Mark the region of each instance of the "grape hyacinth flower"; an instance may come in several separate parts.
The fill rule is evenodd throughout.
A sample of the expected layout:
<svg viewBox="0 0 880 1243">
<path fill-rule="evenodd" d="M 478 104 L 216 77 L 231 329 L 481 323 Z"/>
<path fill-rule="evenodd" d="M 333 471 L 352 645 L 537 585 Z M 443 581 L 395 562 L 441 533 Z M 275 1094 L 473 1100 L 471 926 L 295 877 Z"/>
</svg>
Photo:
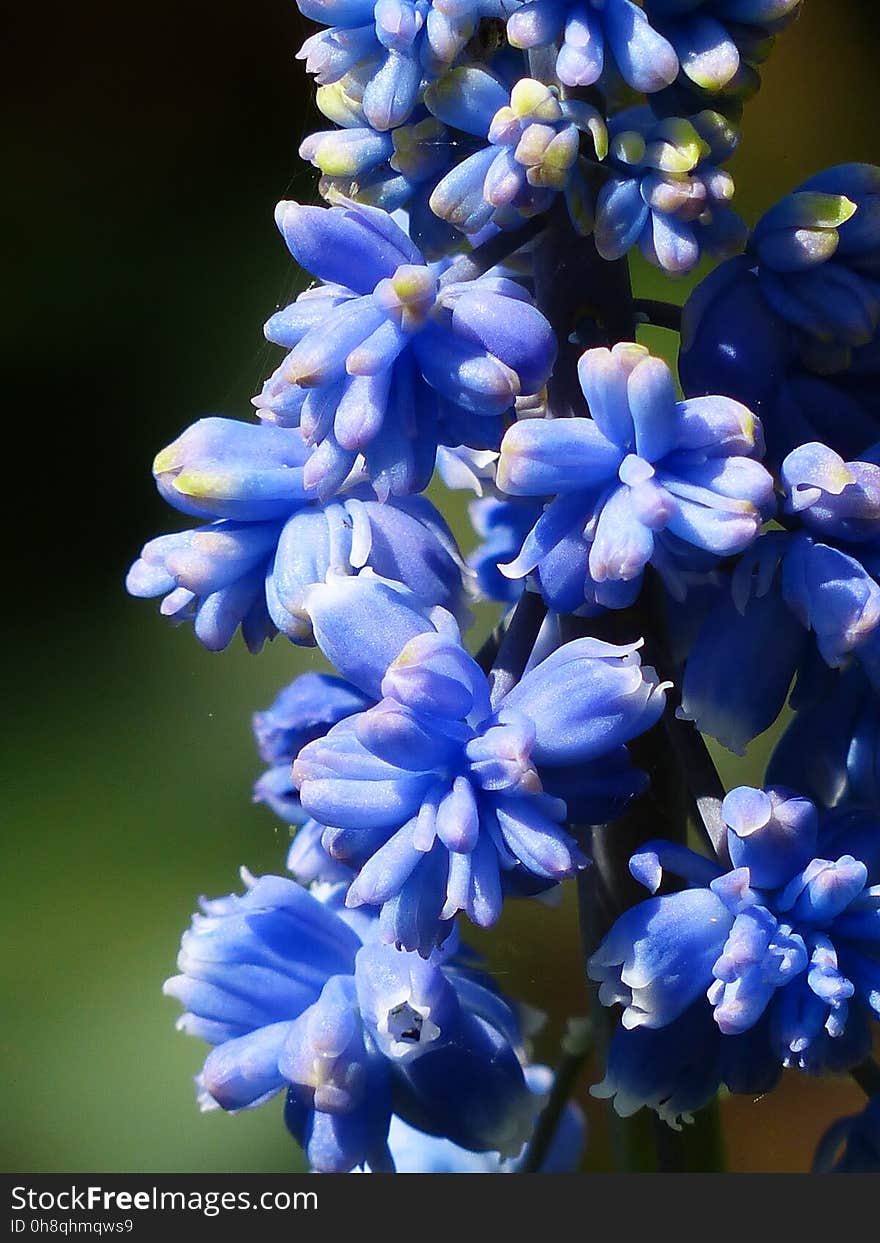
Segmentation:
<svg viewBox="0 0 880 1243">
<path fill-rule="evenodd" d="M 544 502 L 530 499 L 486 496 L 471 502 L 469 509 L 470 520 L 481 541 L 468 558 L 468 564 L 475 573 L 478 590 L 484 598 L 510 604 L 516 601 L 523 588 L 523 581 L 507 577 L 498 567 L 515 558 L 528 534 L 541 517 Z"/>
<path fill-rule="evenodd" d="M 399 952 L 374 941 L 368 921 L 356 929 L 333 908 L 288 879 L 268 875 L 255 880 L 245 873 L 246 893 L 204 902 L 180 945 L 179 974 L 166 982 L 164 991 L 184 1004 L 178 1027 L 213 1044 L 198 1080 L 202 1108 L 249 1109 L 286 1090 L 285 1121 L 316 1171 L 343 1173 L 366 1163 L 376 1171 L 394 1170 L 387 1143 L 392 1110 L 406 1121 L 473 1151 L 517 1155 L 540 1105 L 526 1083 L 519 1055 L 520 1034 L 514 1013 L 504 1001 L 461 968 Z"/>
<path fill-rule="evenodd" d="M 490 224 L 513 228 L 525 218 L 547 211 L 557 193 L 563 194 L 574 229 L 585 235 L 593 224 L 592 201 L 581 156 L 581 133 L 590 135 L 591 153 L 602 160 L 608 151 L 605 122 L 595 108 L 580 100 L 560 99 L 558 89 L 530 78 L 520 78 L 511 89 L 488 69 L 474 65 L 451 70 L 425 92 L 425 104 L 437 119 L 488 144 L 460 162 L 439 181 L 428 202 L 434 214 L 468 234 L 476 233 Z"/>
<path fill-rule="evenodd" d="M 337 578 L 311 590 L 308 605 L 319 647 L 338 671 L 378 705 L 343 721 L 298 754 L 293 773 L 305 811 L 328 828 L 322 841 L 331 855 L 359 871 L 345 898 L 348 906 L 379 906 L 382 939 L 426 955 L 447 937 L 458 910 L 484 928 L 498 921 L 505 889 L 537 891 L 574 874 L 587 861 L 563 822 L 601 823 L 620 811 L 640 785 L 623 745 L 657 722 L 665 699 L 652 669 L 641 667 L 635 644 L 621 648 L 588 638 L 564 645 L 535 666 L 494 705 L 486 675 L 464 649 L 454 619 L 442 609 L 425 610 L 412 595 L 366 572 L 357 578 Z"/>
<path fill-rule="evenodd" d="M 458 59 L 483 18 L 501 18 L 503 11 L 503 0 L 297 0 L 297 6 L 304 16 L 329 28 L 308 37 L 297 55 L 322 86 L 339 82 L 354 74 L 363 80 L 363 111 L 372 129 L 384 132 L 404 123 L 417 105 L 425 85 Z"/>
<path fill-rule="evenodd" d="M 612 348 L 585 351 L 577 369 L 592 418 L 523 419 L 505 434 L 497 476 L 498 487 L 513 496 L 554 497 L 525 540 L 518 556 L 501 570 L 514 579 L 534 572 L 548 605 L 562 613 L 588 607 L 622 608 L 637 599 L 646 565 L 653 563 L 674 595 L 682 595 L 682 570 L 709 567 L 717 558 L 741 552 L 752 542 L 774 507 L 772 478 L 756 459 L 761 453 L 761 426 L 746 408 L 726 397 L 707 397 L 678 402 L 669 367 L 638 344 L 620 343 Z"/>
<path fill-rule="evenodd" d="M 506 1174 L 519 1172 L 526 1149 L 515 1157 L 501 1158 L 495 1154 L 467 1150 L 445 1138 L 420 1131 L 395 1115 L 391 1120 L 388 1142 L 396 1173 L 459 1174 Z M 586 1126 L 582 1110 L 570 1101 L 563 1112 L 546 1155 L 537 1173 L 570 1173 L 576 1170 L 584 1147 Z M 552 1086 L 552 1073 L 545 1066 L 531 1065 L 525 1069 L 525 1077 L 530 1090 L 539 1096 L 544 1096 Z M 372 1173 L 369 1168 L 357 1172 Z"/>
<path fill-rule="evenodd" d="M 880 468 L 871 461 L 846 463 L 823 444 L 806 444 L 789 455 L 781 467 L 788 514 L 792 516 L 789 530 L 765 532 L 734 569 L 728 589 L 720 589 L 718 602 L 701 627 L 687 660 L 682 687 L 682 711 L 687 719 L 737 753 L 777 718 L 795 674 L 807 664 L 815 651 L 829 668 L 841 668 L 856 658 L 876 687 L 880 681 L 880 563 L 877 559 L 877 541 L 880 530 Z M 719 649 L 744 673 L 732 685 L 723 662 L 716 660 Z"/>
<path fill-rule="evenodd" d="M 802 0 L 645 0 L 645 11 L 653 27 L 666 38 L 675 50 L 685 78 L 701 91 L 713 93 L 726 89 L 736 89 L 740 79 L 748 73 L 751 61 L 764 59 L 772 42 L 773 35 L 795 16 Z"/>
<path fill-rule="evenodd" d="M 429 603 L 458 609 L 462 606 L 462 564 L 452 536 L 436 509 L 423 497 L 402 497 L 382 506 L 369 487 L 354 478 L 349 489 L 326 504 L 315 500 L 305 487 L 304 475 L 309 453 L 298 430 L 217 418 L 201 419 L 155 457 L 154 469 L 158 491 L 172 506 L 187 515 L 214 520 L 201 527 L 150 540 L 128 573 L 127 590 L 137 597 L 164 596 L 161 612 L 176 622 L 192 619 L 197 637 L 210 650 L 225 649 L 239 626 L 250 650 L 256 651 L 279 631 L 296 643 L 311 643 L 311 626 L 303 607 L 304 592 L 331 569 L 349 574 L 368 564 L 388 578 L 406 583 Z"/>
<path fill-rule="evenodd" d="M 521 286 L 506 277 L 487 275 L 471 281 L 438 284 L 443 264 L 428 264 L 401 228 L 384 211 L 351 202 L 325 209 L 286 202 L 279 205 L 275 219 L 296 262 L 323 281 L 271 318 L 265 328 L 268 339 L 290 351 L 254 402 L 262 419 L 280 426 L 298 426 L 313 451 L 303 469 L 304 487 L 326 499 L 343 483 L 361 456 L 379 499 L 424 490 L 433 472 L 438 444 L 465 445 L 479 449 L 498 447 L 499 417 L 512 409 L 515 397 L 540 391 L 550 372 L 556 352 L 554 333 Z"/>
<path fill-rule="evenodd" d="M 880 1017 L 877 983 L 880 966 L 880 916 L 875 888 L 880 875 L 880 835 L 873 812 L 833 812 L 822 815 L 808 799 L 783 788 L 755 789 L 741 787 L 726 795 L 722 807 L 732 868 L 728 870 L 680 845 L 659 841 L 648 843 L 631 859 L 630 869 L 637 880 L 655 894 L 666 871 L 680 878 L 688 888 L 641 902 L 620 916 L 589 964 L 590 977 L 600 982 L 600 999 L 605 1005 L 622 1004 L 624 1028 L 665 1029 L 701 999 L 707 997 L 717 1029 L 726 1037 L 746 1034 L 767 1016 L 772 1047 L 781 1063 L 816 1072 L 859 1062 L 870 1046 L 867 1016 Z"/>
<path fill-rule="evenodd" d="M 556 75 L 564 85 L 572 87 L 594 85 L 612 65 L 628 85 L 638 92 L 650 93 L 658 91 L 674 81 L 679 71 L 679 63 L 674 48 L 652 24 L 644 10 L 629 0 L 528 0 L 512 13 L 507 22 L 507 37 L 513 47 L 527 49 L 547 47 L 561 41 L 555 64 Z"/>
<path fill-rule="evenodd" d="M 628 1118 L 642 1108 L 650 1108 L 674 1130 L 680 1130 L 683 1122 L 691 1122 L 696 1112 L 710 1103 L 722 1086 L 735 1093 L 759 1097 L 773 1090 L 782 1074 L 782 1065 L 771 1046 L 766 1018 L 742 1034 L 723 1036 L 714 1020 L 708 1000 L 700 998 L 667 1025 L 657 1028 L 645 1026 L 627 1027 L 619 1023 L 609 1043 L 605 1078 L 589 1090 L 594 1097 L 610 1100 L 618 1116 Z"/>
<path fill-rule="evenodd" d="M 704 254 L 722 258 L 742 250 L 748 235 L 744 225 L 729 204 L 735 188 L 731 176 L 717 166 L 731 157 L 740 137 L 734 127 L 717 112 L 703 111 L 689 118 L 673 117 L 657 119 L 649 108 L 632 108 L 609 119 L 609 161 L 614 174 L 604 183 L 597 198 L 594 236 L 598 253 L 607 261 L 622 258 L 637 244 L 646 260 L 673 276 L 691 271 Z"/>
</svg>

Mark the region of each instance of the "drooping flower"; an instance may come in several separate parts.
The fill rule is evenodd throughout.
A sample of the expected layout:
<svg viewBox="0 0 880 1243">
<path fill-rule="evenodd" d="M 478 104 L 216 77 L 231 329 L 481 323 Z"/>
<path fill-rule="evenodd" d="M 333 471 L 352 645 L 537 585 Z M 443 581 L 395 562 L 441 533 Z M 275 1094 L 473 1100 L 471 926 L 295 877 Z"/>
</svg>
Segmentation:
<svg viewBox="0 0 880 1243">
<path fill-rule="evenodd" d="M 772 46 L 773 36 L 795 16 L 802 0 L 661 0 L 645 0 L 645 11 L 652 25 L 670 42 L 678 57 L 682 73 L 692 85 L 705 92 L 737 89 L 743 76 L 748 74 L 754 63 L 764 59 Z"/>
<path fill-rule="evenodd" d="M 396 1115 L 392 1118 L 389 1133 L 389 1147 L 397 1174 L 503 1174 L 519 1172 L 526 1149 L 518 1156 L 501 1159 L 496 1154 L 475 1152 L 465 1149 L 445 1138 L 428 1134 L 404 1122 Z M 539 1173 L 571 1173 L 577 1168 L 585 1141 L 586 1125 L 582 1110 L 570 1100 L 564 1108 Z M 552 1075 L 546 1067 L 534 1065 L 526 1067 L 525 1076 L 530 1090 L 543 1097 L 552 1085 Z M 359 1172 L 373 1172 L 368 1169 Z"/>
<path fill-rule="evenodd" d="M 306 39 L 298 55 L 321 86 L 345 81 L 352 74 L 362 82 L 362 107 L 369 124 L 375 130 L 386 131 L 404 123 L 417 105 L 425 85 L 457 60 L 474 34 L 481 18 L 501 18 L 504 9 L 501 0 L 310 0 L 296 0 L 302 15 L 327 27 Z"/>
<path fill-rule="evenodd" d="M 729 588 L 720 588 L 718 603 L 706 618 L 688 655 L 682 685 L 682 711 L 703 730 L 736 752 L 777 718 L 795 674 L 817 653 L 829 668 L 842 668 L 855 657 L 876 686 L 880 677 L 880 594 L 877 537 L 880 527 L 880 469 L 872 461 L 847 463 L 822 444 L 806 444 L 789 455 L 781 466 L 790 530 L 765 532 L 734 569 Z M 732 663 L 742 675 L 731 682 L 729 672 Z"/>
<path fill-rule="evenodd" d="M 245 875 L 248 892 L 202 903 L 203 911 L 183 938 L 178 964 L 180 972 L 164 988 L 186 1008 L 177 1026 L 213 1045 L 199 1079 L 202 1107 L 235 1111 L 257 1106 L 286 1089 L 285 1121 L 317 1171 L 343 1173 L 366 1163 L 375 1171 L 394 1170 L 387 1139 L 392 1115 L 473 1151 L 517 1155 L 541 1104 L 526 1083 L 519 1054 L 520 1036 L 515 1014 L 503 999 L 463 969 L 435 956 L 429 961 L 374 942 L 370 921 L 346 922 L 336 907 L 332 889 L 324 903 L 292 881 L 269 875 L 256 880 Z"/>
<path fill-rule="evenodd" d="M 677 402 L 673 378 L 666 364 L 639 345 L 624 342 L 611 349 L 587 350 L 579 364 L 580 381 L 592 418 L 518 421 L 504 436 L 497 478 L 499 488 L 513 496 L 554 497 L 526 539 L 518 556 L 502 570 L 514 579 L 534 572 L 548 605 L 562 613 L 589 606 L 617 608 L 631 604 L 638 597 L 645 565 L 654 564 L 674 594 L 681 595 L 681 572 L 689 568 L 710 568 L 717 558 L 743 551 L 753 540 L 774 506 L 772 478 L 756 459 L 761 453 L 760 425 L 745 407 L 723 396 Z"/>
<path fill-rule="evenodd" d="M 461 561 L 453 538 L 436 509 L 423 497 L 401 497 L 382 505 L 355 475 L 344 492 L 325 503 L 315 500 L 303 483 L 308 451 L 298 430 L 210 417 L 200 420 L 156 456 L 153 469 L 160 494 L 175 508 L 188 515 L 210 519 L 204 526 L 159 537 L 147 543 L 127 576 L 128 592 L 139 597 L 164 596 L 161 611 L 175 621 L 193 620 L 196 635 L 209 650 L 225 649 L 239 626 L 252 652 L 279 631 L 295 642 L 311 643 L 311 628 L 302 606 L 305 591 L 331 569 L 349 574 L 368 564 L 388 578 L 404 582 L 428 602 L 459 609 L 462 599 Z"/>
<path fill-rule="evenodd" d="M 592 1096 L 610 1100 L 618 1116 L 629 1117 L 642 1108 L 650 1108 L 675 1131 L 712 1101 L 722 1085 L 732 1092 L 760 1096 L 772 1090 L 782 1074 L 782 1065 L 771 1046 L 766 1018 L 739 1036 L 723 1036 L 714 1020 L 709 1002 L 702 997 L 667 1025 L 659 1028 L 618 1024 L 610 1041 L 604 1079 L 590 1089 Z"/>
<path fill-rule="evenodd" d="M 740 135 L 721 114 L 706 110 L 691 117 L 656 118 L 649 108 L 632 108 L 609 119 L 609 161 L 614 173 L 603 185 L 597 198 L 594 236 L 598 253 L 608 261 L 623 257 L 637 244 L 647 261 L 674 276 L 694 269 L 702 255 L 726 257 L 743 249 L 748 233 L 729 203 L 735 189 L 731 176 L 719 167 L 734 152 Z"/>
<path fill-rule="evenodd" d="M 507 35 L 511 46 L 524 49 L 548 47 L 561 39 L 555 67 L 560 82 L 571 87 L 593 85 L 612 66 L 635 91 L 653 93 L 674 81 L 680 68 L 674 48 L 652 25 L 645 11 L 629 0 L 528 0 L 512 13 L 507 22 Z"/>
<path fill-rule="evenodd" d="M 503 227 L 515 227 L 523 220 L 548 209 L 557 193 L 563 193 L 573 225 L 582 235 L 589 232 L 593 223 L 592 201 L 581 154 L 581 134 L 590 137 L 590 154 L 601 160 L 608 150 L 605 122 L 595 108 L 577 99 L 560 99 L 558 89 L 530 78 L 520 78 L 511 88 L 484 66 L 467 66 L 451 70 L 425 92 L 425 104 L 434 115 L 451 127 L 482 140 L 485 144 L 446 173 L 431 194 L 429 204 L 434 213 L 465 233 L 476 233 L 491 223 Z"/>
<path fill-rule="evenodd" d="M 324 282 L 272 317 L 265 327 L 267 338 L 291 351 L 254 400 L 262 419 L 281 426 L 299 426 L 313 451 L 304 468 L 304 487 L 326 498 L 341 486 L 362 454 L 370 481 L 381 499 L 423 490 L 433 473 L 438 444 L 466 445 L 479 449 L 497 447 L 501 416 L 511 410 L 516 396 L 539 391 L 550 373 L 556 350 L 554 332 L 520 285 L 504 277 L 487 275 L 472 281 L 441 284 L 442 263 L 428 264 L 401 228 L 384 211 L 351 202 L 325 209 L 280 203 L 275 218 L 297 263 Z"/>
<path fill-rule="evenodd" d="M 679 892 L 651 898 L 622 914 L 589 964 L 590 975 L 600 981 L 600 999 L 606 1004 L 622 1003 L 624 1028 L 666 1029 L 705 996 L 722 1037 L 739 1037 L 766 1020 L 774 1054 L 780 1062 L 814 1072 L 851 1065 L 865 1056 L 870 1041 L 867 1016 L 880 1017 L 880 918 L 875 884 L 880 876 L 880 837 L 874 812 L 831 812 L 821 816 L 811 801 L 781 787 L 761 791 L 741 786 L 726 796 L 722 808 L 732 869 L 728 870 L 682 846 L 660 841 L 649 843 L 630 861 L 632 874 L 655 894 L 666 871 L 680 878 L 687 887 Z"/>
<path fill-rule="evenodd" d="M 368 573 L 356 579 L 334 579 L 310 592 L 308 605 L 318 644 L 336 668 L 367 695 L 379 699 L 377 706 L 347 719 L 300 752 L 293 771 L 304 810 L 328 827 L 323 840 L 330 854 L 359 870 L 346 899 L 349 906 L 381 906 L 380 925 L 383 938 L 425 954 L 446 937 L 458 910 L 484 928 L 499 919 L 504 890 L 538 890 L 573 874 L 587 862 L 564 822 L 600 823 L 617 814 L 640 787 L 623 745 L 656 722 L 665 700 L 652 669 L 641 668 L 635 645 L 620 648 L 589 638 L 564 645 L 536 665 L 494 705 L 486 675 L 462 647 L 458 628 L 445 610 L 424 610 L 412 596 Z"/>
</svg>

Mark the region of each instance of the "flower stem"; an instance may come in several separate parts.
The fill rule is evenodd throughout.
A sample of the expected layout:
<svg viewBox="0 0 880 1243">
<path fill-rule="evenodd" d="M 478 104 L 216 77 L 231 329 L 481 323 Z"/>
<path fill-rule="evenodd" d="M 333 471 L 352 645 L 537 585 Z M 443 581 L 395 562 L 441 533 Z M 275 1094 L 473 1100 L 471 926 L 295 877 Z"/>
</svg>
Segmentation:
<svg viewBox="0 0 880 1243">
<path fill-rule="evenodd" d="M 869 1099 L 880 1094 L 880 1067 L 874 1059 L 870 1056 L 850 1070 L 850 1075 Z"/>
<path fill-rule="evenodd" d="M 566 1105 L 573 1094 L 577 1081 L 592 1047 L 592 1028 L 587 1020 L 570 1020 L 568 1030 L 562 1042 L 563 1057 L 557 1070 L 547 1103 L 538 1118 L 534 1131 L 519 1169 L 519 1173 L 534 1173 L 539 1172 L 547 1156 Z"/>
<path fill-rule="evenodd" d="M 635 299 L 634 304 L 634 311 L 638 321 L 680 333 L 682 322 L 682 309 L 679 305 L 655 299 Z"/>
</svg>

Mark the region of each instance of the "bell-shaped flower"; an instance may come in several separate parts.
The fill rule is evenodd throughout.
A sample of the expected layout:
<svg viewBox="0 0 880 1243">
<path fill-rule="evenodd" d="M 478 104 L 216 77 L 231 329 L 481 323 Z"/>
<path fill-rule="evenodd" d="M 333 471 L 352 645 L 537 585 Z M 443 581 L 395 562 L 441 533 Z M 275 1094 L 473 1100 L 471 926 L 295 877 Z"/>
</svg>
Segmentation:
<svg viewBox="0 0 880 1243">
<path fill-rule="evenodd" d="M 647 261 L 674 276 L 692 271 L 703 254 L 723 258 L 743 250 L 748 232 L 729 204 L 735 190 L 732 178 L 718 166 L 732 156 L 738 142 L 738 133 L 722 115 L 707 110 L 690 117 L 656 118 L 648 108 L 632 108 L 609 120 L 609 160 L 613 175 L 603 184 L 597 199 L 594 238 L 599 255 L 610 261 L 623 257 L 637 244 Z"/>
<path fill-rule="evenodd" d="M 501 416 L 512 408 L 515 397 L 540 391 L 550 372 L 556 353 L 554 333 L 521 286 L 505 277 L 487 275 L 472 281 L 441 283 L 442 263 L 428 264 L 407 235 L 384 211 L 351 202 L 325 209 L 280 203 L 275 218 L 296 261 L 323 282 L 267 321 L 266 335 L 290 351 L 254 402 L 262 418 L 270 424 L 299 427 L 312 452 L 302 471 L 305 488 L 326 498 L 338 489 L 361 458 L 379 499 L 423 490 L 433 473 L 438 444 L 467 445 L 479 449 L 497 447 Z"/>
<path fill-rule="evenodd" d="M 572 875 L 587 862 L 565 823 L 569 801 L 586 823 L 604 822 L 623 808 L 640 783 L 626 761 L 624 744 L 651 726 L 661 714 L 665 698 L 652 669 L 642 669 L 635 645 L 620 648 L 589 638 L 566 644 L 532 667 L 506 695 L 492 705 L 487 677 L 463 647 L 453 618 L 441 609 L 426 610 L 412 597 L 370 575 L 334 579 L 310 592 L 308 604 L 319 646 L 339 671 L 368 695 L 380 698 L 377 706 L 342 722 L 300 752 L 293 769 L 304 809 L 328 828 L 323 841 L 330 854 L 360 871 L 348 891 L 347 904 L 378 906 L 383 938 L 425 954 L 446 937 L 458 910 L 484 928 L 497 922 L 505 890 L 525 882 L 541 888 Z"/>
<path fill-rule="evenodd" d="M 394 1170 L 386 1143 L 393 1109 L 406 1123 L 475 1152 L 517 1156 L 542 1104 L 525 1079 L 522 1056 L 522 1037 L 514 1010 L 467 967 L 436 955 L 430 961 L 376 943 L 373 919 L 347 920 L 336 904 L 337 890 L 322 886 L 323 901 L 290 880 L 267 876 L 255 881 L 246 875 L 247 894 L 206 902 L 183 939 L 179 962 L 180 974 L 167 982 L 164 990 L 187 1008 L 178 1025 L 213 1044 L 198 1081 L 203 1107 L 236 1110 L 257 1106 L 286 1088 L 285 1120 L 315 1170 L 342 1173 L 367 1163 L 374 1170 Z"/>
<path fill-rule="evenodd" d="M 602 160 L 608 151 L 605 122 L 595 108 L 579 100 L 560 99 L 558 89 L 531 78 L 520 78 L 511 89 L 497 76 L 482 66 L 467 66 L 452 70 L 426 90 L 425 105 L 441 122 L 482 140 L 483 145 L 444 175 L 430 196 L 429 204 L 434 213 L 468 235 L 493 224 L 507 228 L 548 209 L 557 193 L 563 193 L 573 226 L 585 235 L 593 226 L 592 198 L 581 153 L 581 134 L 589 136 L 588 154 Z"/>
<path fill-rule="evenodd" d="M 312 584 L 323 580 L 329 570 L 351 574 L 365 565 L 410 587 L 429 605 L 441 603 L 457 610 L 462 602 L 462 564 L 451 533 L 435 508 L 422 497 L 402 497 L 382 506 L 355 475 L 346 491 L 324 503 L 304 489 L 303 474 L 308 451 L 298 430 L 210 417 L 198 422 L 155 458 L 154 471 L 160 492 L 171 505 L 187 514 L 214 520 L 199 528 L 159 537 L 147 543 L 126 578 L 129 593 L 141 597 L 163 596 L 162 612 L 176 621 L 192 619 L 197 636 L 210 651 L 225 648 L 239 626 L 252 652 L 280 631 L 296 643 L 311 643 L 311 627 L 303 608 L 304 595 Z"/>
<path fill-rule="evenodd" d="M 561 42 L 556 58 L 555 69 L 560 82 L 571 87 L 592 85 L 610 70 L 616 70 L 628 85 L 638 92 L 653 93 L 674 82 L 679 70 L 679 63 L 673 46 L 653 25 L 645 11 L 630 0 L 529 0 L 516 8 L 507 21 L 507 35 L 511 45 L 521 49 L 543 48 Z"/>
<path fill-rule="evenodd" d="M 845 1068 L 866 1056 L 866 1012 L 880 1018 L 880 889 L 880 843 L 875 812 L 820 813 L 809 801 L 791 790 L 738 788 L 727 795 L 721 807 L 733 869 L 724 873 L 719 865 L 679 845 L 658 841 L 646 844 L 631 860 L 631 872 L 655 893 L 668 871 L 688 887 L 642 902 L 619 917 L 590 963 L 590 974 L 601 982 L 600 999 L 606 1004 L 624 1003 L 623 1026 L 667 1028 L 704 994 L 722 1037 L 740 1037 L 765 1022 L 778 1062 L 812 1071 Z"/>
<path fill-rule="evenodd" d="M 588 350 L 580 360 L 578 373 L 592 418 L 525 419 L 512 426 L 503 438 L 497 485 L 514 497 L 553 497 L 512 562 L 500 568 L 513 579 L 534 572 L 548 605 L 562 613 L 588 606 L 618 608 L 631 604 L 638 596 L 646 564 L 654 564 L 675 596 L 682 594 L 680 571 L 709 568 L 718 558 L 741 552 L 751 543 L 774 507 L 772 478 L 756 459 L 761 453 L 761 426 L 746 408 L 728 398 L 714 396 L 677 402 L 673 378 L 666 364 L 639 345 L 624 342 L 611 349 Z"/>
</svg>

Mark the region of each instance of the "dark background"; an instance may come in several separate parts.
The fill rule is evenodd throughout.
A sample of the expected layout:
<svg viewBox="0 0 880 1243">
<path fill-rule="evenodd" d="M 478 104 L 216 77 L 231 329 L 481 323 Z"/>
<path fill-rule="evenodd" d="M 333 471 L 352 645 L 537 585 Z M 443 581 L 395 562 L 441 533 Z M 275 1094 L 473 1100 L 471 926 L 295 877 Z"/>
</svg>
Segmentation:
<svg viewBox="0 0 880 1243">
<path fill-rule="evenodd" d="M 6 1012 L 0 1031 L 5 1121 L 0 1165 L 7 1170 L 286 1171 L 295 1158 L 275 1106 L 235 1118 L 197 1114 L 190 1082 L 203 1049 L 172 1030 L 177 1007 L 159 995 L 196 897 L 235 889 L 239 862 L 257 872 L 281 868 L 286 833 L 247 796 L 259 767 L 250 739 L 249 716 L 311 658 L 279 642 L 255 660 L 238 643 L 220 658 L 202 651 L 188 629 L 168 629 L 152 603 L 127 600 L 121 580 L 144 540 L 177 524 L 154 495 L 148 470 L 152 455 L 194 419 L 209 412 L 248 417 L 248 400 L 272 365 L 259 325 L 295 289 L 297 277 L 271 222 L 277 198 L 311 196 L 314 178 L 296 159 L 299 138 L 318 125 L 305 75 L 293 56 L 304 28 L 292 0 L 160 0 L 141 10 L 88 0 L 82 5 L 12 14 L 7 91 L 6 289 L 0 338 L 7 404 L 4 441 L 6 606 L 2 613 L 7 669 L 2 926 Z M 827 164 L 857 159 L 880 162 L 878 51 L 869 2 L 806 0 L 804 17 L 783 37 L 765 72 L 765 88 L 746 113 L 743 145 L 734 163 L 740 209 L 749 220 L 805 176 Z M 804 1169 L 823 1125 L 860 1100 L 849 1084 L 799 1079 L 768 1100 L 725 1103 L 730 1163 L 736 1169 Z M 568 902 L 558 911 L 512 910 L 487 944 L 505 987 L 549 1012 L 548 1049 L 565 1017 L 583 1006 L 572 911 Z M 747 761 L 729 765 L 731 780 L 760 780 L 761 742 Z M 590 1103 L 596 1130 L 593 1165 L 604 1163 L 601 1109 Z M 671 296 L 667 287 L 639 268 L 640 293 Z"/>
</svg>

